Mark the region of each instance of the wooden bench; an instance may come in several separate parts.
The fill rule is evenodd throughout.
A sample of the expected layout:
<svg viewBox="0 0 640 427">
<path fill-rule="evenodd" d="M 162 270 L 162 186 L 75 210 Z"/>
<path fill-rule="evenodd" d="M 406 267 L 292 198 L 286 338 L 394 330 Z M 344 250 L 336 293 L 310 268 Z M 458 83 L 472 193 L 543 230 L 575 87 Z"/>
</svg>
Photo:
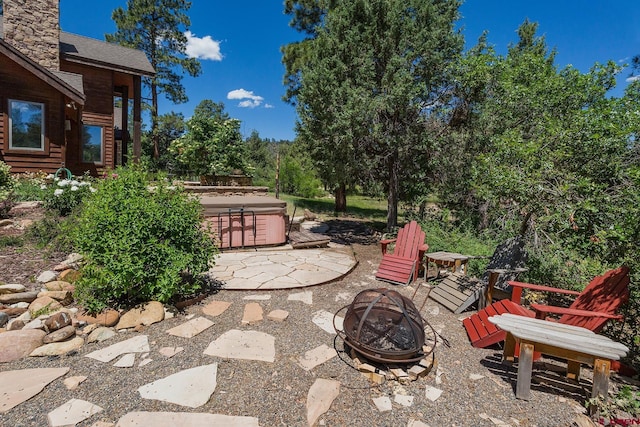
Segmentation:
<svg viewBox="0 0 640 427">
<path fill-rule="evenodd" d="M 592 365 L 594 370 L 593 380 L 592 397 L 601 396 L 606 400 L 608 392 L 608 382 L 611 366 L 611 362 L 625 356 L 629 350 L 627 347 L 608 338 L 581 327 L 506 313 L 496 316 L 489 317 L 489 321 L 506 332 L 504 351 L 504 359 L 512 362 L 515 358 L 516 343 L 520 347 L 519 352 L 516 391 L 516 398 L 529 400 L 534 351 L 568 360 L 567 377 L 578 380 L 580 373 L 580 367 L 582 363 Z"/>
</svg>

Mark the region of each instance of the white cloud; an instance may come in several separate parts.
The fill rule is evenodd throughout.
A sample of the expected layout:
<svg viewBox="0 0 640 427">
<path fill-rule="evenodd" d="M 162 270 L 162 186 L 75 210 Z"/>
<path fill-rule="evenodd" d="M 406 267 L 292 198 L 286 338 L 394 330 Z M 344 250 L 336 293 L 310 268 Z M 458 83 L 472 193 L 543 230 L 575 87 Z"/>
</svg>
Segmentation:
<svg viewBox="0 0 640 427">
<path fill-rule="evenodd" d="M 268 109 L 275 108 L 273 105 L 267 103 L 267 104 L 264 105 L 264 108 Z"/>
<path fill-rule="evenodd" d="M 187 56 L 191 58 L 206 59 L 217 61 L 221 61 L 223 57 L 220 51 L 220 42 L 212 39 L 211 36 L 206 36 L 202 38 L 197 37 L 189 31 L 185 31 L 185 35 L 187 39 L 186 52 Z"/>
<path fill-rule="evenodd" d="M 626 82 L 630 82 L 629 83 L 640 80 L 640 75 L 637 75 L 629 77 L 626 80 Z"/>
<path fill-rule="evenodd" d="M 235 90 L 230 91 L 227 95 L 227 99 L 234 100 L 240 100 L 238 106 L 242 108 L 255 108 L 261 105 L 265 98 L 254 94 L 253 91 L 248 91 L 244 89 L 240 88 Z"/>
</svg>

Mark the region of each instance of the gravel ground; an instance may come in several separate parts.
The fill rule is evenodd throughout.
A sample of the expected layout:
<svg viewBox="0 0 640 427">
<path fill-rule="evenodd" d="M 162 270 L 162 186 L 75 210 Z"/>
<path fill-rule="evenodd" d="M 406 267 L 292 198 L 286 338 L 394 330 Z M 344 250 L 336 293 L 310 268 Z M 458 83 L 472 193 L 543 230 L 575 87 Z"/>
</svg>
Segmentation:
<svg viewBox="0 0 640 427">
<path fill-rule="evenodd" d="M 244 305 L 249 301 L 242 299 L 257 292 L 221 291 L 198 304 L 186 308 L 175 317 L 148 327 L 141 332 L 149 336 L 152 363 L 142 367 L 120 368 L 85 357 L 88 353 L 134 336 L 138 332 L 125 332 L 102 343 L 87 344 L 76 353 L 54 358 L 29 358 L 0 366 L 3 371 L 41 367 L 70 367 L 67 377 L 81 375 L 89 377 L 75 391 L 67 390 L 59 378 L 34 397 L 0 416 L 0 426 L 47 426 L 47 413 L 73 398 L 86 400 L 102 407 L 104 411 L 77 425 L 90 426 L 99 421 L 115 423 L 124 414 L 133 411 L 203 412 L 257 417 L 261 426 L 303 426 L 307 425 L 305 403 L 308 390 L 317 378 L 335 379 L 341 382 L 340 393 L 327 413 L 320 417 L 319 426 L 406 426 L 412 420 L 419 420 L 430 426 L 570 426 L 581 409 L 585 390 L 590 388 L 586 382 L 575 394 L 566 386 L 552 386 L 554 380 L 562 377 L 551 369 L 558 363 L 547 359 L 536 366 L 546 368 L 538 373 L 548 379 L 541 384 L 533 384 L 531 401 L 522 401 L 514 399 L 515 368 L 501 364 L 501 349 L 476 349 L 470 345 L 461 322 L 464 315 L 455 315 L 429 299 L 421 313 L 448 342 L 449 346 L 438 344 L 435 353 L 437 367 L 424 377 L 405 385 L 390 380 L 379 386 L 373 386 L 358 372 L 339 358 L 335 358 L 307 372 L 296 363 L 296 359 L 307 351 L 324 344 L 343 350 L 343 343 L 311 322 L 312 314 L 322 309 L 334 313 L 364 289 L 385 286 L 372 276 L 380 260 L 379 247 L 373 243 L 377 236 L 367 239 L 360 238 L 352 245 L 358 264 L 354 271 L 338 282 L 309 288 L 313 293 L 313 305 L 287 300 L 288 294 L 302 291 L 269 291 L 270 300 L 258 301 L 266 313 L 274 309 L 289 310 L 290 317 L 283 323 L 265 320 L 253 326 L 241 325 Z M 217 387 L 208 403 L 195 409 L 158 401 L 142 399 L 137 391 L 140 386 L 183 370 L 218 361 Z M 274 335 L 276 344 L 276 359 L 274 363 L 238 360 L 224 360 L 202 354 L 208 344 L 230 329 L 255 330 Z M 213 320 L 215 325 L 191 339 L 171 336 L 164 331 L 185 322 L 188 314 L 202 315 L 201 307 L 214 299 L 233 303 L 228 310 Z M 371 399 L 388 395 L 393 401 L 395 393 L 414 396 L 413 404 L 407 408 L 394 402 L 392 412 L 379 412 Z M 158 353 L 159 348 L 179 345 L 185 350 L 168 359 Z M 444 391 L 436 401 L 429 401 L 424 394 L 428 385 Z M 422 289 L 416 298 L 416 305 L 420 307 L 426 289 Z M 398 287 L 401 292 L 410 297 L 414 290 L 409 287 Z M 483 376 L 477 380 L 469 377 L 474 374 Z"/>
</svg>

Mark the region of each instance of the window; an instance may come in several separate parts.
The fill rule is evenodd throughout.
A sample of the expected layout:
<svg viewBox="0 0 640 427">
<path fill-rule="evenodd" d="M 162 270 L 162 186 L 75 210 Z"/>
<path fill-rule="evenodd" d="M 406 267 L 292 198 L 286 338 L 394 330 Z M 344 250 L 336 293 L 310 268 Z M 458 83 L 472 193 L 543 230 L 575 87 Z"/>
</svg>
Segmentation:
<svg viewBox="0 0 640 427">
<path fill-rule="evenodd" d="M 103 138 L 104 132 L 102 126 L 92 125 L 83 125 L 82 146 L 82 162 L 87 163 L 92 163 L 103 164 L 103 159 L 102 155 L 103 151 Z"/>
<path fill-rule="evenodd" d="M 9 100 L 9 149 L 24 150 L 45 151 L 44 122 L 44 104 L 40 103 L 16 100 Z"/>
</svg>

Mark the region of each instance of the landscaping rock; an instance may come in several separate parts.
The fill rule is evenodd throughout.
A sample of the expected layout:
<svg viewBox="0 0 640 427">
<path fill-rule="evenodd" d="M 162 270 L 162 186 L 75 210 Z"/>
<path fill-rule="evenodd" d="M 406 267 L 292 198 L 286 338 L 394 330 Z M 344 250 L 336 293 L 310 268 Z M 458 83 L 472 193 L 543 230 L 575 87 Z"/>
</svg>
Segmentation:
<svg viewBox="0 0 640 427">
<path fill-rule="evenodd" d="M 131 310 L 122 315 L 116 327 L 116 330 L 132 328 L 141 325 L 147 326 L 162 321 L 164 318 L 164 307 L 162 303 L 156 301 L 152 301 L 137 308 Z"/>
<path fill-rule="evenodd" d="M 67 282 L 72 283 L 76 281 L 81 277 L 81 273 L 78 270 L 67 268 L 60 273 L 59 278 L 61 280 L 63 280 Z"/>
<path fill-rule="evenodd" d="M 47 310 L 50 312 L 60 309 L 63 306 L 59 302 L 52 298 L 48 296 L 42 296 L 44 297 L 39 297 L 34 300 L 29 306 L 29 311 L 32 313 L 36 313 L 43 310 Z"/>
<path fill-rule="evenodd" d="M 28 355 L 34 357 L 51 356 L 57 356 L 62 355 L 81 348 L 84 344 L 84 339 L 81 337 L 76 336 L 76 337 L 70 340 L 61 342 L 56 342 L 43 345 L 37 348 Z"/>
<path fill-rule="evenodd" d="M 5 363 L 20 359 L 29 355 L 34 350 L 42 345 L 43 339 L 46 334 L 44 331 L 35 329 L 28 330 L 10 331 L 0 334 L 0 363 Z"/>
<path fill-rule="evenodd" d="M 72 318 L 68 313 L 64 312 L 60 312 L 51 316 L 45 320 L 44 325 L 46 329 L 50 332 L 52 332 L 65 327 L 70 326 L 72 322 Z"/>
<path fill-rule="evenodd" d="M 231 303 L 224 301 L 212 301 L 202 308 L 203 314 L 213 317 L 218 316 L 228 309 Z"/>
<path fill-rule="evenodd" d="M 76 335 L 76 330 L 73 326 L 69 325 L 50 333 L 43 338 L 43 343 L 46 344 L 55 343 L 67 340 L 69 338 Z"/>
<path fill-rule="evenodd" d="M 37 277 L 36 282 L 43 284 L 56 280 L 58 276 L 58 272 L 49 270 L 43 272 Z"/>
<path fill-rule="evenodd" d="M 107 309 L 102 312 L 98 314 L 90 314 L 86 313 L 78 314 L 76 318 L 79 321 L 83 321 L 89 324 L 96 324 L 105 326 L 109 327 L 113 326 L 117 324 L 120 318 L 119 312 L 113 309 Z"/>
<path fill-rule="evenodd" d="M 18 284 L 6 284 L 4 285 L 0 285 L 0 294 L 4 294 L 19 293 L 26 292 L 26 288 L 24 285 Z"/>
<path fill-rule="evenodd" d="M 72 292 L 68 291 L 51 291 L 45 290 L 38 293 L 38 298 L 46 296 L 60 302 L 64 306 L 71 304 L 73 300 Z"/>
<path fill-rule="evenodd" d="M 72 284 L 66 281 L 60 280 L 56 280 L 45 283 L 44 286 L 48 291 L 68 291 L 73 292 L 75 288 Z"/>
<path fill-rule="evenodd" d="M 328 411 L 336 397 L 339 395 L 340 389 L 340 382 L 333 380 L 318 378 L 311 387 L 308 393 L 306 405 L 307 411 L 307 421 L 309 426 L 313 426 L 321 415 Z"/>
<path fill-rule="evenodd" d="M 38 293 L 36 290 L 31 292 L 24 292 L 5 294 L 0 295 L 0 303 L 5 304 L 13 304 L 21 302 L 27 302 L 29 303 L 33 301 L 37 298 Z"/>
<path fill-rule="evenodd" d="M 48 413 L 47 417 L 48 423 L 50 427 L 59 427 L 74 426 L 79 423 L 102 411 L 104 409 L 90 402 L 78 399 L 72 399 L 59 407 Z"/>
<path fill-rule="evenodd" d="M 89 334 L 87 338 L 87 343 L 96 342 L 101 342 L 113 337 L 117 334 L 112 328 L 104 327 L 98 327 Z"/>
<path fill-rule="evenodd" d="M 284 310 L 278 309 L 276 310 L 272 310 L 272 311 L 268 313 L 267 318 L 270 320 L 278 322 L 283 322 L 288 318 L 289 314 L 289 312 Z"/>
<path fill-rule="evenodd" d="M 9 307 L 11 308 L 0 309 L 0 311 L 6 314 L 10 317 L 16 317 L 21 315 L 28 310 L 26 309 L 28 308 Z"/>
<path fill-rule="evenodd" d="M 261 322 L 263 319 L 263 310 L 259 303 L 249 303 L 245 305 L 244 312 L 242 320 L 242 324 L 246 324 L 251 325 Z"/>
<path fill-rule="evenodd" d="M 0 312 L 0 327 L 4 327 L 7 324 L 10 319 L 10 318 L 6 313 L 2 312 Z"/>
<path fill-rule="evenodd" d="M 0 414 L 8 411 L 14 407 L 40 393 L 44 387 L 56 379 L 64 375 L 70 370 L 67 366 L 63 368 L 40 368 L 0 372 Z"/>
<path fill-rule="evenodd" d="M 14 319 L 8 323 L 7 326 L 7 330 L 10 331 L 20 330 L 24 328 L 25 324 L 23 320 L 18 319 Z"/>
</svg>

